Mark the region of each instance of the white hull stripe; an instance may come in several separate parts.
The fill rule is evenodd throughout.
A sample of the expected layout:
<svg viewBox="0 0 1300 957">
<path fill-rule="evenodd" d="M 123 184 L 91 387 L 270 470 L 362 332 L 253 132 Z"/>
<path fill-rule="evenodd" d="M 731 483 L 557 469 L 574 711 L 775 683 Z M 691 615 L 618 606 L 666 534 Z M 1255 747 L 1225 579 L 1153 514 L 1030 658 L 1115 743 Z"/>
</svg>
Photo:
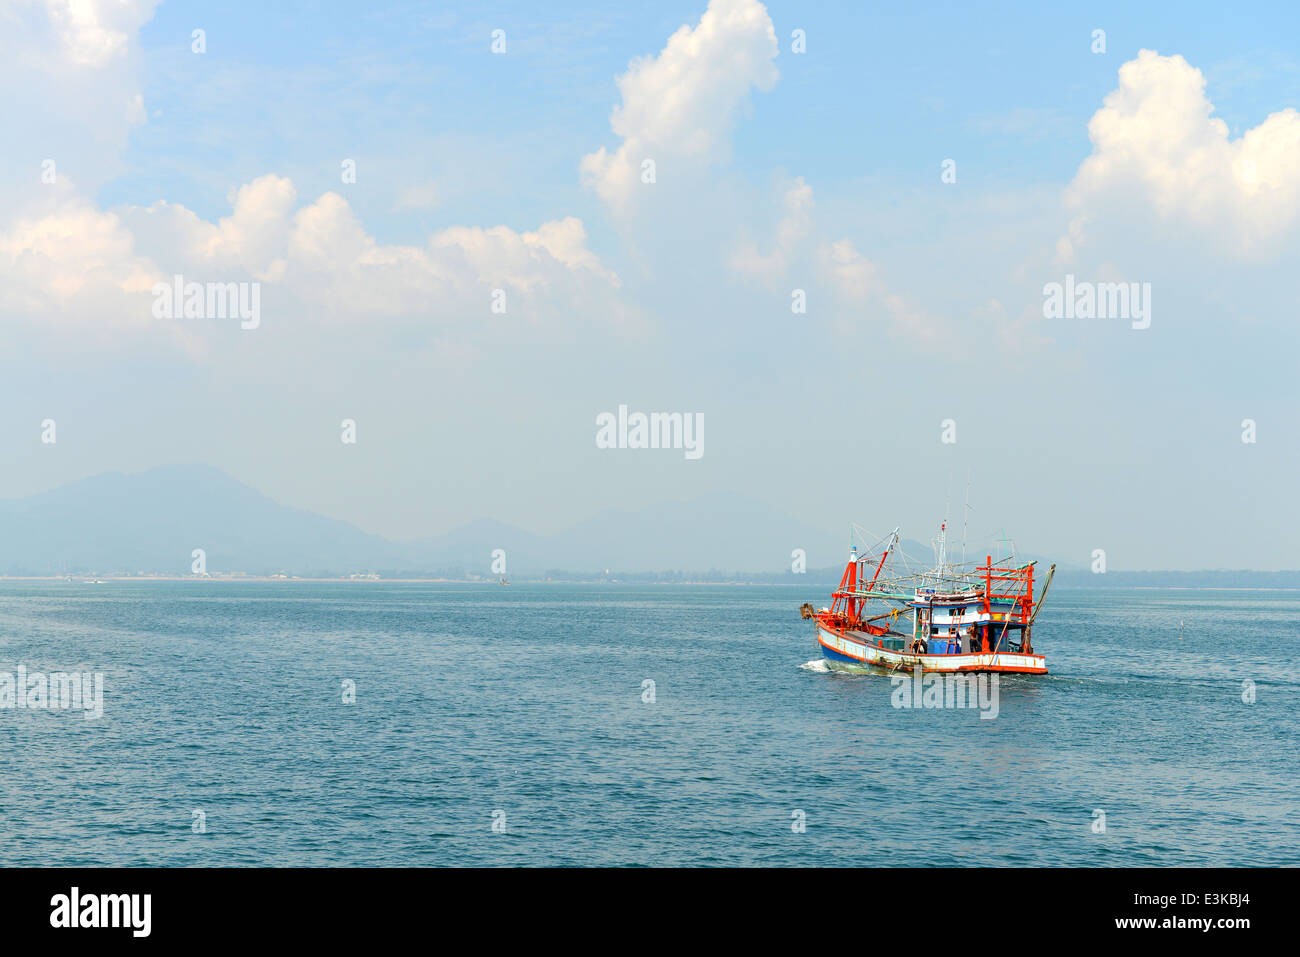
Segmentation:
<svg viewBox="0 0 1300 957">
<path fill-rule="evenodd" d="M 840 654 L 863 663 L 892 667 L 900 665 L 908 667 L 918 663 L 925 671 L 948 671 L 1012 669 L 1019 670 L 1046 671 L 1044 656 L 1008 652 L 934 655 L 896 652 L 855 641 L 819 625 L 818 636 L 820 644 Z"/>
</svg>

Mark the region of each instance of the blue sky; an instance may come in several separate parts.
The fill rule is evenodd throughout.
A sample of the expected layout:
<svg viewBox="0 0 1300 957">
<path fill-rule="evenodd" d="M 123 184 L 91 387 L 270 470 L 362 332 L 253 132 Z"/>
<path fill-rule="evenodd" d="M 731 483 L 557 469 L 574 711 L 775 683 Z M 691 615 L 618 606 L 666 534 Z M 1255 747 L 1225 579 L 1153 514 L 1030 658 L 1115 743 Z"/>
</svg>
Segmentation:
<svg viewBox="0 0 1300 957">
<path fill-rule="evenodd" d="M 2 4 L 13 135 L 0 149 L 0 373 L 0 441 L 15 454 L 0 480 L 0 496 L 20 496 L 97 472 L 187 461 L 210 462 L 273 496 L 398 538 L 437 533 L 482 515 L 548 533 L 598 512 L 733 490 L 823 529 L 855 521 L 923 537 L 968 473 L 990 528 L 1011 527 L 1025 546 L 1085 564 L 1093 547 L 1107 547 L 1113 567 L 1297 567 L 1286 532 L 1296 530 L 1295 262 L 1300 211 L 1300 14 L 1293 5 L 1105 5 L 868 6 L 719 0 L 631 9 L 585 4 L 370 4 L 88 4 L 79 20 L 61 0 Z M 261 282 L 265 320 L 255 332 L 217 321 L 159 323 L 148 315 L 152 280 L 182 272 L 197 280 Z M 643 410 L 705 413 L 706 455 L 594 448 L 594 416 L 624 403 Z M 1042 319 L 1043 287 L 1065 277 L 1152 284 L 1153 323 Z M 650 186 L 621 180 L 621 147 L 630 161 L 655 152 L 659 179 Z M 338 442 L 343 417 L 360 423 L 355 448 Z M 487 309 L 494 287 L 511 296 L 505 317 Z M 41 445 L 38 424 L 58 420 L 58 445 Z M 955 445 L 938 440 L 944 418 L 959 424 Z M 808 313 L 790 312 L 794 288 L 808 293 Z M 1258 442 L 1241 442 L 1243 419 L 1257 420 Z M 45 159 L 57 160 L 58 182 L 41 182 Z M 191 52 L 193 29 L 205 30 L 206 53 Z M 495 29 L 505 30 L 506 54 L 489 50 Z M 956 161 L 956 183 L 941 182 L 943 160 Z M 340 180 L 343 160 L 356 161 L 356 183 Z M 806 32 L 806 53 L 791 52 L 793 30 Z"/>
<path fill-rule="evenodd" d="M 130 144 L 131 173 L 103 194 L 104 200 L 146 202 L 177 184 L 200 189 L 203 178 L 258 176 L 268 153 L 308 174 L 325 151 L 373 152 L 390 163 L 407 143 L 413 152 L 437 136 L 462 137 L 496 154 L 506 134 L 515 147 L 531 146 L 527 176 L 572 205 L 584 198 L 572 173 L 572 155 L 601 131 L 617 95 L 614 79 L 634 56 L 653 55 L 676 27 L 699 20 L 701 4 L 669 3 L 652 10 L 618 10 L 587 4 L 548 4 L 544 13 L 510 4 L 374 4 L 345 17 L 311 4 L 230 4 L 219 10 L 165 2 L 140 32 L 140 46 L 158 73 L 144 84 L 150 105 L 164 114 Z M 752 103 L 752 114 L 736 129 L 735 170 L 760 179 L 774 168 L 800 169 L 828 184 L 846 184 L 871 173 L 914 184 L 928 183 L 935 154 L 965 153 L 984 182 L 1067 182 L 1087 149 L 1086 121 L 1115 83 L 1115 69 L 1145 47 L 1183 55 L 1214 83 L 1214 104 L 1236 133 L 1295 102 L 1300 93 L 1295 36 L 1300 14 L 1292 4 L 1262 4 L 1247 12 L 1207 3 L 1180 6 L 1176 17 L 1158 5 L 1092 4 L 1073 9 L 1023 4 L 917 6 L 897 11 L 865 4 L 766 4 L 782 44 L 780 84 Z M 447 207 L 446 216 L 477 211 L 508 218 L 547 210 L 531 183 L 493 198 Z M 204 72 L 190 70 L 189 31 L 200 22 L 210 39 Z M 206 152 L 216 129 L 240 132 L 240 146 L 217 158 Z M 489 35 L 496 27 L 507 30 L 508 56 L 487 57 Z M 797 27 L 809 34 L 809 55 L 789 54 L 789 33 Z M 187 183 L 175 167 L 181 155 L 208 175 Z M 1090 54 L 1091 30 L 1107 29 L 1107 54 Z M 221 212 L 225 189 L 212 189 L 207 212 Z M 414 168 L 440 160 L 423 153 L 409 157 Z M 334 185 L 333 168 L 317 172 L 322 188 Z M 205 110 L 202 120 L 186 115 L 197 102 Z"/>
</svg>

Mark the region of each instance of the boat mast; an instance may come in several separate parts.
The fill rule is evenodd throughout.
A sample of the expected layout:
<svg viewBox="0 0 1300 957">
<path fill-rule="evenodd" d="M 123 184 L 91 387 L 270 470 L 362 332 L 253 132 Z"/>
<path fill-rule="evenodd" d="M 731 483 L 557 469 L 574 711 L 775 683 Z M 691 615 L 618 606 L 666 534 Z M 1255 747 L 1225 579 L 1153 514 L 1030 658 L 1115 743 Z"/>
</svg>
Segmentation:
<svg viewBox="0 0 1300 957">
<path fill-rule="evenodd" d="M 865 590 L 870 591 L 874 586 L 886 561 L 897 543 L 899 534 L 899 529 L 897 526 L 890 536 L 888 544 L 881 556 L 881 558 L 871 581 Z"/>
<path fill-rule="evenodd" d="M 966 563 L 966 549 L 969 506 L 969 496 L 971 479 L 971 475 L 968 471 L 968 480 L 963 511 L 962 561 L 963 567 Z"/>
</svg>

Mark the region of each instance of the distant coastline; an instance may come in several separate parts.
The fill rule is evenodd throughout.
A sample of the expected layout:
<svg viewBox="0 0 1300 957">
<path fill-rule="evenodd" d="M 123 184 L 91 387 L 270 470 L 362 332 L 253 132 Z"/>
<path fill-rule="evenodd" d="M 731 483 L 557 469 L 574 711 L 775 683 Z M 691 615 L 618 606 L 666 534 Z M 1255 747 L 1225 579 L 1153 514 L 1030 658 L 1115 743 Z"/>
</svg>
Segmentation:
<svg viewBox="0 0 1300 957">
<path fill-rule="evenodd" d="M 1272 572 L 1164 572 L 1113 572 L 1096 576 L 1086 573 L 1057 573 L 1056 587 L 1074 590 L 1109 588 L 1167 591 L 1300 591 L 1300 571 Z M 349 576 L 221 574 L 197 575 L 80 573 L 69 576 L 0 575 L 0 582 L 35 582 L 87 584 L 150 582 L 265 583 L 345 583 L 363 585 L 406 583 L 470 585 L 502 587 L 497 579 L 485 576 L 353 575 Z M 838 579 L 810 572 L 806 575 L 774 574 L 664 573 L 622 573 L 609 576 L 562 572 L 551 575 L 517 575 L 507 585 L 582 584 L 688 586 L 745 586 L 776 585 L 794 588 L 820 588 L 834 585 Z"/>
</svg>

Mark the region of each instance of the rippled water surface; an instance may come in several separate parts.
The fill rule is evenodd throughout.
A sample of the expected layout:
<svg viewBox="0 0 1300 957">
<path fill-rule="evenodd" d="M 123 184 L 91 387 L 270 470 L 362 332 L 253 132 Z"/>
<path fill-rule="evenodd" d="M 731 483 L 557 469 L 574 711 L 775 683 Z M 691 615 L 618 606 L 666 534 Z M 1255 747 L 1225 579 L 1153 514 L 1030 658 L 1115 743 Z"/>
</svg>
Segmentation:
<svg viewBox="0 0 1300 957">
<path fill-rule="evenodd" d="M 779 586 L 641 586 L 159 582 L 80 584 L 0 581 L 0 670 L 102 671 L 105 714 L 96 721 L 65 711 L 0 709 L 5 773 L 0 781 L 1 863 L 88 865 L 558 865 L 1296 864 L 1300 817 L 1300 678 L 1292 664 L 1300 647 L 1300 595 L 1284 591 L 1053 591 L 1034 636 L 1053 673 L 1001 679 L 998 717 L 982 721 L 977 710 L 895 709 L 888 677 L 826 673 L 799 603 L 824 600 L 823 589 Z M 355 681 L 356 703 L 343 703 L 343 680 Z M 1255 701 L 1243 702 L 1244 681 L 1254 682 Z M 194 833 L 195 811 L 203 811 L 206 833 Z"/>
</svg>

